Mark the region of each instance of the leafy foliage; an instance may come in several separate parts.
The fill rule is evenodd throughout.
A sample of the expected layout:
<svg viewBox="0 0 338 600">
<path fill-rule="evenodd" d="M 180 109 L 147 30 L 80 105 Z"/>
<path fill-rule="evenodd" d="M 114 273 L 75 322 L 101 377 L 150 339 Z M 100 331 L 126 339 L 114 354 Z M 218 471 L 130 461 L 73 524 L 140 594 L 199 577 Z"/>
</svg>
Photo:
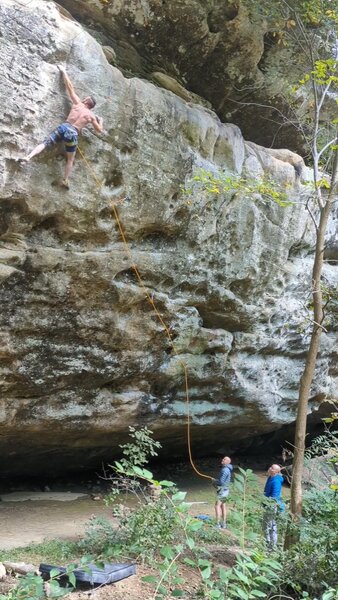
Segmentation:
<svg viewBox="0 0 338 600">
<path fill-rule="evenodd" d="M 227 570 L 220 568 L 220 581 L 225 587 L 225 596 L 226 600 L 250 600 L 260 598 L 267 598 L 269 593 L 274 592 L 279 581 L 282 567 L 278 561 L 268 557 L 263 552 L 255 551 L 251 555 L 239 554 L 235 566 L 231 569 Z"/>
<path fill-rule="evenodd" d="M 89 522 L 86 528 L 85 536 L 78 544 L 78 548 L 81 552 L 85 552 L 97 556 L 109 558 L 119 556 L 125 544 L 125 537 L 121 529 L 116 527 L 117 526 L 110 521 L 102 517 L 94 517 Z"/>
<path fill-rule="evenodd" d="M 124 532 L 125 544 L 128 548 L 128 552 L 134 555 L 150 558 L 154 555 L 163 544 L 168 544 L 178 540 L 182 537 L 181 521 L 177 514 L 173 500 L 168 498 L 167 494 L 162 494 L 158 500 L 139 504 L 136 509 L 132 510 L 129 515 L 124 515 L 120 517 L 120 526 Z"/>
<path fill-rule="evenodd" d="M 325 328 L 329 331 L 338 331 L 338 285 L 334 285 L 327 283 L 322 282 L 322 286 L 323 294 L 323 299 L 325 303 L 325 315 L 324 324 Z"/>
<path fill-rule="evenodd" d="M 244 549 L 246 545 L 261 539 L 262 504 L 261 499 L 261 493 L 258 486 L 258 480 L 250 468 L 246 470 L 239 468 L 239 473 L 235 473 L 232 489 L 232 501 L 234 508 L 230 514 L 230 521 L 232 529 L 238 535 L 241 548 Z"/>
<path fill-rule="evenodd" d="M 321 435 L 316 437 L 312 442 L 310 447 L 306 451 L 305 457 L 308 459 L 319 456 L 324 456 L 329 453 L 332 457 L 338 454 L 338 432 L 334 430 L 332 431 L 329 430 Z"/>
<path fill-rule="evenodd" d="M 18 585 L 11 590 L 7 595 L 0 595 L 0 600 L 41 600 L 47 598 L 61 598 L 66 596 L 76 587 L 76 579 L 73 571 L 78 568 L 78 564 L 71 564 L 67 566 L 65 573 L 61 573 L 58 569 L 51 569 L 48 582 L 44 582 L 43 576 L 33 573 L 29 573 L 19 579 Z M 81 568 L 89 571 L 87 565 L 88 561 L 88 557 L 84 557 L 81 561 Z M 61 576 L 63 580 L 62 586 L 60 580 Z M 66 576 L 68 583 L 65 583 Z"/>
<path fill-rule="evenodd" d="M 129 435 L 132 439 L 132 442 L 127 443 L 120 446 L 123 452 L 123 457 L 120 461 L 122 468 L 126 471 L 136 465 L 141 467 L 148 463 L 151 458 L 157 456 L 157 450 L 161 447 L 160 443 L 152 438 L 152 431 L 146 427 L 138 429 L 130 426 L 129 429 Z"/>
<path fill-rule="evenodd" d="M 34 574 L 28 574 L 20 580 L 18 586 L 11 590 L 7 596 L 0 595 L 1 600 L 25 600 L 30 597 L 33 600 L 38 600 L 45 597 L 44 584 L 42 577 Z"/>
<path fill-rule="evenodd" d="M 204 169 L 198 169 L 193 177 L 187 183 L 184 190 L 186 195 L 192 197 L 195 192 L 200 191 L 205 191 L 210 194 L 218 195 L 231 193 L 231 195 L 238 193 L 240 196 L 256 201 L 274 202 L 283 207 L 293 204 L 288 198 L 286 191 L 276 182 L 267 177 L 259 179 L 253 179 L 241 177 L 237 175 L 221 172 L 216 174 Z"/>
<path fill-rule="evenodd" d="M 230 538 L 212 525 L 191 517 L 185 492 L 178 491 L 173 483 L 165 480 L 157 481 L 149 470 L 133 464 L 133 452 L 128 455 L 128 476 L 124 473 L 125 479 L 131 481 L 133 490 L 136 481 L 147 490 L 150 484 L 160 493 L 155 498 L 147 493 L 140 494 L 138 489 L 132 508 L 124 506 L 122 502 L 114 509 L 119 525 L 102 518 L 91 521 L 85 538 L 72 550 L 78 552 L 89 552 L 104 559 L 118 557 L 124 560 L 137 557 L 149 562 L 156 571 L 156 575 L 147 575 L 143 580 L 154 585 L 154 600 L 174 598 L 221 600 L 253 600 L 259 598 L 274 600 L 337 600 L 335 577 L 338 554 L 336 527 L 338 512 L 337 494 L 332 490 L 307 492 L 305 499 L 301 540 L 290 550 L 267 554 L 261 535 L 262 493 L 258 486 L 256 477 L 251 470 L 240 469 L 235 476 L 231 491 Z M 0 600 L 45 600 L 46 589 L 41 577 L 36 575 L 20 578 L 19 585 Z M 210 541 L 219 548 L 227 544 L 240 544 L 244 550 L 238 552 L 232 567 L 221 566 L 219 558 L 215 561 L 206 544 Z M 75 585 L 74 569 L 76 565 L 72 564 L 67 567 L 70 587 L 60 586 L 58 570 L 51 573 L 52 579 L 47 592 L 54 598 L 67 594 Z M 192 572 L 197 580 L 199 588 L 191 596 L 190 579 Z M 314 442 L 313 452 L 319 451 L 320 440 Z M 93 558 L 85 556 L 81 564 L 92 562 Z M 124 471 L 120 460 L 117 469 L 121 476 Z M 189 571 L 181 571 L 184 563 Z M 49 550 L 56 552 L 53 543 Z M 68 547 L 62 552 L 71 551 Z"/>
<path fill-rule="evenodd" d="M 313 597 L 322 594 L 325 598 L 325 588 L 335 588 L 337 581 L 338 547 L 337 525 L 338 519 L 338 496 L 336 491 L 328 489 L 324 490 L 314 490 L 306 492 L 304 496 L 304 514 L 302 522 L 300 541 L 283 556 L 284 574 L 284 582 L 296 592 L 300 593 L 305 591 Z M 328 596 L 336 599 L 336 596 Z"/>
</svg>

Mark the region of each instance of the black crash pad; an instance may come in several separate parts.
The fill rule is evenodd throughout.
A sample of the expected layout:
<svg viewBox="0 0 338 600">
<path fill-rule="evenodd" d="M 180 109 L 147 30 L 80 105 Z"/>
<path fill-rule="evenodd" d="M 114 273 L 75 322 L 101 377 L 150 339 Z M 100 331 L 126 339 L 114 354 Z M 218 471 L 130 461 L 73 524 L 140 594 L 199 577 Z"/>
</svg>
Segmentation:
<svg viewBox="0 0 338 600">
<path fill-rule="evenodd" d="M 108 584 L 116 582 L 128 577 L 136 573 L 136 565 L 121 563 L 116 563 L 114 564 L 104 564 L 104 568 L 102 570 L 92 563 L 88 565 L 89 572 L 86 571 L 80 568 L 74 570 L 74 574 L 77 581 L 83 582 L 87 582 L 91 584 Z M 54 566 L 46 564 L 40 564 L 39 571 L 43 574 L 49 574 L 52 569 L 57 569 L 61 574 L 67 572 L 65 567 Z"/>
</svg>

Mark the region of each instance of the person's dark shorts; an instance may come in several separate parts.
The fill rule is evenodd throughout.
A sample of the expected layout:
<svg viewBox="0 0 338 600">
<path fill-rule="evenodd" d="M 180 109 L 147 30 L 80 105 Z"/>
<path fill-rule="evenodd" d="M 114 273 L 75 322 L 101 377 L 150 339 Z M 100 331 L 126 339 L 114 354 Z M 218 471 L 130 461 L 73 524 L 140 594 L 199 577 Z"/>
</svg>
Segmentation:
<svg viewBox="0 0 338 600">
<path fill-rule="evenodd" d="M 58 142 L 64 141 L 65 147 L 66 152 L 75 153 L 78 145 L 78 132 L 75 127 L 68 123 L 61 123 L 44 141 L 45 147 L 49 147 Z"/>
</svg>

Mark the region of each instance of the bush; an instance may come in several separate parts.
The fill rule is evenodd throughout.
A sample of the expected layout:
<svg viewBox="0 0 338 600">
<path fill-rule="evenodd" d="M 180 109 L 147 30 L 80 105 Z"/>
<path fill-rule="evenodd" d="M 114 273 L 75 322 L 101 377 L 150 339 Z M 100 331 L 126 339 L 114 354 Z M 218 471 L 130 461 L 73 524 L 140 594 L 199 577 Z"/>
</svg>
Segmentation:
<svg viewBox="0 0 338 600">
<path fill-rule="evenodd" d="M 329 586 L 335 587 L 337 580 L 338 546 L 337 524 L 338 520 L 338 493 L 330 489 L 324 490 L 314 490 L 306 492 L 304 496 L 304 515 L 302 523 L 300 541 L 285 554 L 284 565 L 284 572 L 288 575 L 287 582 L 291 588 L 298 592 L 303 591 L 315 596 L 322 595 Z"/>
<path fill-rule="evenodd" d="M 155 502 L 149 501 L 148 503 L 139 505 L 136 509 L 132 511 L 128 517 L 121 519 L 121 525 L 124 527 L 128 541 L 129 550 L 134 554 L 149 558 L 157 552 L 162 545 L 170 544 L 172 541 L 179 542 L 183 535 L 181 523 L 180 523 L 174 506 L 165 495 Z"/>
<path fill-rule="evenodd" d="M 89 523 L 85 537 L 79 544 L 79 549 L 92 554 L 108 557 L 121 555 L 128 556 L 136 556 L 151 559 L 161 546 L 178 540 L 182 535 L 181 527 L 173 505 L 166 497 L 162 497 L 156 502 L 150 501 L 138 504 L 134 509 L 127 509 L 122 505 L 118 505 L 113 511 L 118 520 L 118 525 L 112 523 L 104 518 L 95 518 Z"/>
<path fill-rule="evenodd" d="M 98 517 L 90 520 L 90 521 L 86 529 L 85 537 L 78 543 L 78 547 L 80 550 L 93 555 L 97 557 L 102 556 L 110 557 L 119 555 L 122 552 L 123 546 L 126 540 L 122 530 L 112 523 L 103 517 Z"/>
</svg>

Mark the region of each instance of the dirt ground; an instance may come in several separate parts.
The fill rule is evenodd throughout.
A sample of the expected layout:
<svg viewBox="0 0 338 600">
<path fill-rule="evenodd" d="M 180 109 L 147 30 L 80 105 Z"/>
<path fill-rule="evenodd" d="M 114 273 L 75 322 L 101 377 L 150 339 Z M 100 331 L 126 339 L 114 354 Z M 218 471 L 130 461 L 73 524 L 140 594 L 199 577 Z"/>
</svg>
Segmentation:
<svg viewBox="0 0 338 600">
<path fill-rule="evenodd" d="M 40 493 L 38 498 L 32 495 L 30 500 L 13 496 L 9 498 L 4 495 L 0 505 L 0 562 L 1 560 L 1 550 L 8 550 L 41 542 L 45 540 L 60 539 L 76 540 L 83 537 L 89 518 L 103 516 L 113 521 L 112 509 L 105 506 L 103 500 L 93 500 L 90 495 L 75 498 L 67 493 L 63 493 L 63 502 L 61 495 Z M 142 576 L 152 574 L 151 568 L 137 564 L 137 574 L 114 584 L 105 586 L 91 590 L 77 590 L 70 594 L 70 600 L 107 600 L 111 597 L 115 600 L 154 600 L 154 585 L 142 582 Z M 208 481 L 191 478 L 188 482 L 185 471 L 181 488 L 187 490 L 187 501 L 192 503 L 190 513 L 196 516 L 200 514 L 214 516 L 214 508 L 215 492 Z M 226 566 L 232 564 L 236 553 L 238 549 L 231 549 L 218 545 L 208 547 L 214 563 Z M 197 574 L 183 566 L 185 578 L 189 583 L 189 596 L 192 600 L 196 599 L 200 580 Z M 9 575 L 0 585 L 0 594 L 7 595 L 12 586 L 17 585 L 17 579 Z M 263 487 L 265 475 L 259 473 L 259 478 Z M 188 592 L 186 584 L 183 589 Z M 224 535 L 228 535 L 228 531 L 224 531 Z"/>
<path fill-rule="evenodd" d="M 61 496 L 56 500 L 57 494 L 40 495 L 39 498 L 32 494 L 30 500 L 25 500 L 23 495 L 18 502 L 19 495 L 11 497 L 3 496 L 4 501 L 0 502 L 0 549 L 7 550 L 28 545 L 33 542 L 37 543 L 47 539 L 63 539 L 76 540 L 84 535 L 86 524 L 92 516 L 102 516 L 113 520 L 111 508 L 105 507 L 103 500 L 93 501 L 90 496 L 76 498 L 67 501 L 66 495 L 61 502 Z M 143 582 L 142 577 L 154 573 L 147 567 L 137 564 L 137 571 L 135 575 L 114 584 L 87 590 L 76 590 L 70 594 L 71 600 L 105 600 L 112 598 L 116 600 L 154 600 L 154 586 Z M 191 508 L 192 514 L 213 514 L 213 502 L 206 502 L 205 497 L 197 499 Z M 7 595 L 11 588 L 17 585 L 18 580 L 11 576 L 7 576 L 4 582 L 0 582 L 0 594 Z M 190 571 L 187 578 L 193 599 L 200 583 L 197 575 Z M 40 500 L 43 496 L 47 500 Z"/>
<path fill-rule="evenodd" d="M 68 596 L 69 600 L 107 600 L 111 598 L 115 600 L 149 600 L 154 598 L 154 588 L 149 584 L 142 582 L 141 578 L 145 575 L 149 575 L 150 571 L 143 567 L 137 567 L 137 574 L 114 584 L 104 586 L 97 588 L 78 591 L 74 591 Z M 7 595 L 11 589 L 17 585 L 18 581 L 14 576 L 8 576 L 5 581 L 0 582 L 0 594 Z"/>
<path fill-rule="evenodd" d="M 137 566 L 137 574 L 114 584 L 103 586 L 95 589 L 79 590 L 74 591 L 68 596 L 69 600 L 107 600 L 111 598 L 114 600 L 154 600 L 155 587 L 142 581 L 142 577 L 146 575 L 153 574 L 151 570 L 143 566 Z M 17 585 L 17 579 L 9 575 L 4 582 L 0 582 L 0 594 L 8 595 L 10 589 Z M 199 586 L 199 579 L 197 575 L 189 571 L 188 577 L 190 594 L 192 598 L 196 597 L 197 590 Z M 188 591 L 186 586 L 184 591 Z"/>
<path fill-rule="evenodd" d="M 20 546 L 27 545 L 33 541 L 39 542 L 45 539 L 77 539 L 83 535 L 86 522 L 94 515 L 112 519 L 112 511 L 104 505 L 103 501 L 94 501 L 88 497 L 66 502 L 52 500 L 40 501 L 0 502 L 0 547 L 10 549 Z M 141 565 L 137 565 L 136 574 L 117 583 L 92 589 L 76 590 L 70 594 L 69 600 L 107 600 L 111 598 L 115 600 L 154 600 L 155 587 L 142 581 L 142 576 L 154 574 L 159 577 L 158 572 L 154 572 L 148 567 Z M 195 600 L 200 583 L 200 579 L 197 573 L 187 567 L 182 567 L 184 578 L 188 583 L 183 586 L 186 594 L 189 590 L 189 597 Z M 209 551 L 215 562 L 223 565 L 231 564 L 234 555 L 227 548 L 218 546 L 209 546 Z M 196 501 L 191 508 L 191 513 L 196 515 L 201 513 L 213 515 L 213 503 Z M 0 594 L 7 595 L 11 588 L 17 585 L 18 580 L 9 574 L 4 581 L 0 583 Z M 228 531 L 224 531 L 224 535 L 228 535 Z"/>
</svg>

